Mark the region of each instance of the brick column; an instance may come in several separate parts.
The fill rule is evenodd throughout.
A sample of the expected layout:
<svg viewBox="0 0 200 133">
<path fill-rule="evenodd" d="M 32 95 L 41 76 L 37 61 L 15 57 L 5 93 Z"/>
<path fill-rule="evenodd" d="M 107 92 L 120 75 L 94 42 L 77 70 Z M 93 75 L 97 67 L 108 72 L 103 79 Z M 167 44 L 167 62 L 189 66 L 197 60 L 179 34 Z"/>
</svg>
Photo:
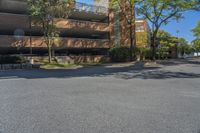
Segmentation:
<svg viewBox="0 0 200 133">
<path fill-rule="evenodd" d="M 115 43 L 114 45 L 115 42 L 115 38 L 114 29 L 114 13 L 113 9 L 110 9 L 109 7 L 109 24 L 110 34 L 109 32 L 110 36 L 110 47 L 114 47 Z"/>
<path fill-rule="evenodd" d="M 112 44 L 117 45 L 114 43 L 119 42 L 121 46 L 128 46 L 129 48 L 130 44 L 130 31 L 129 24 L 128 24 L 126 19 L 124 15 L 125 13 L 126 15 L 130 14 L 129 7 L 127 3 L 126 5 L 126 0 L 121 0 L 122 6 L 124 10 L 123 11 L 124 13 L 121 12 L 119 15 L 119 18 L 115 18 L 118 16 L 112 9 L 109 9 L 109 14 L 110 36 L 111 44 L 114 45 Z M 120 20 L 119 21 L 119 25 L 116 24 L 116 19 Z M 133 24 L 132 32 L 133 30 L 133 36 L 134 34 L 134 30 L 135 26 Z M 121 32 L 118 34 L 114 32 L 116 32 Z M 120 30 L 115 30 L 118 29 Z M 110 1 L 112 0 L 108 0 Z M 118 35 L 120 36 L 117 36 Z"/>
</svg>

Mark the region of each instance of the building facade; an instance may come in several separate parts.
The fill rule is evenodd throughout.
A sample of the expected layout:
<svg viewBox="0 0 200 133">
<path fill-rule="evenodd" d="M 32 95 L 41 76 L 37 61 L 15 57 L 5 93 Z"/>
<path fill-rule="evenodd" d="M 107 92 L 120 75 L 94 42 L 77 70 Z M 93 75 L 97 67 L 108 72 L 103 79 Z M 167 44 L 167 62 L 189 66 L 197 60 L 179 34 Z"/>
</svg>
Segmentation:
<svg viewBox="0 0 200 133">
<path fill-rule="evenodd" d="M 141 47 L 146 48 L 150 47 L 150 41 L 151 37 L 150 33 L 151 33 L 147 20 L 141 19 L 137 19 L 135 23 L 136 23 L 136 43 L 137 47 Z"/>
<path fill-rule="evenodd" d="M 55 25 L 60 30 L 59 34 L 60 38 L 59 45 L 55 46 L 54 50 L 56 55 L 69 55 L 84 56 L 82 55 L 101 56 L 106 55 L 109 48 L 113 46 L 113 44 L 117 43 L 113 41 L 114 37 L 119 39 L 115 34 L 119 33 L 114 28 L 114 17 L 108 9 L 107 2 L 104 7 L 97 3 L 93 5 L 90 5 L 76 2 L 73 10 L 71 14 L 68 19 L 59 18 L 55 18 Z M 19 54 L 19 53 L 27 55 L 31 54 L 34 55 L 47 55 L 47 50 L 46 46 L 44 42 L 43 35 L 40 27 L 32 25 L 30 17 L 28 14 L 28 9 L 27 0 L 1 0 L 0 3 L 0 54 Z M 138 30 L 138 32 L 146 31 L 145 27 L 147 27 L 147 23 L 143 24 L 144 30 L 142 31 Z M 139 20 L 138 24 L 141 23 Z M 145 45 L 144 43 L 140 45 Z M 139 37 L 137 40 L 140 40 Z M 141 43 L 140 41 L 136 42 Z"/>
<path fill-rule="evenodd" d="M 129 25 L 127 21 L 135 21 L 128 18 L 131 14 L 129 2 L 125 0 L 121 0 L 121 7 L 119 7 L 115 6 L 115 9 L 111 8 L 109 13 L 110 17 L 109 22 L 110 20 L 110 26 L 111 30 L 110 35 L 111 40 L 110 41 L 111 45 L 129 46 L 127 47 L 129 47 L 131 43 L 130 35 L 130 23 Z M 136 16 L 130 16 L 136 18 L 135 22 L 133 22 L 132 27 L 132 38 L 137 47 L 149 47 L 150 45 L 150 29 L 147 20 L 143 19 L 137 19 Z M 105 0 L 99 0 L 103 3 L 105 3 Z M 133 15 L 135 15 L 134 11 L 136 11 L 133 8 Z M 118 11 L 121 10 L 120 12 Z"/>
<path fill-rule="evenodd" d="M 55 18 L 55 23 L 56 27 L 60 30 L 60 42 L 59 46 L 55 48 L 55 52 L 59 54 L 59 53 L 64 54 L 64 53 L 69 54 L 78 54 L 82 55 L 87 54 L 97 54 L 102 55 L 109 47 L 109 32 L 108 13 L 106 8 L 98 6 L 93 6 L 81 3 L 76 3 L 76 4 L 72 13 L 68 19 Z M 43 53 L 46 54 L 46 47 L 44 41 L 43 43 L 41 28 L 36 26 L 32 26 L 30 31 L 30 18 L 27 12 L 28 6 L 26 0 L 1 0 L 0 3 L 0 50 L 1 54 L 8 54 L 15 53 L 19 52 L 25 54 L 29 54 L 30 47 L 32 47 L 33 54 L 39 54 Z M 32 44 L 30 44 L 30 32 L 32 36 Z"/>
</svg>

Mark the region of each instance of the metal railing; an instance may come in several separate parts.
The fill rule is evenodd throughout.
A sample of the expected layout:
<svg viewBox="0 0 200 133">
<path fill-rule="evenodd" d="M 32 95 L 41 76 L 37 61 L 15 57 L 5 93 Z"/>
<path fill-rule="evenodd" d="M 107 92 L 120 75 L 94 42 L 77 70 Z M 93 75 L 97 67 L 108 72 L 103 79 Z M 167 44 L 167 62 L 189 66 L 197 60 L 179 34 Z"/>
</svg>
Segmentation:
<svg viewBox="0 0 200 133">
<path fill-rule="evenodd" d="M 68 19 L 67 20 L 77 24 L 78 25 L 85 24 L 86 25 L 90 25 L 94 24 L 98 26 L 108 27 L 110 25 L 107 23 L 99 22 L 95 22 L 82 20 Z"/>
<path fill-rule="evenodd" d="M 97 14 L 108 14 L 108 8 L 107 8 L 103 6 L 99 6 L 91 5 L 84 3 L 76 2 L 75 5 L 75 10 L 81 11 L 90 12 Z"/>
</svg>

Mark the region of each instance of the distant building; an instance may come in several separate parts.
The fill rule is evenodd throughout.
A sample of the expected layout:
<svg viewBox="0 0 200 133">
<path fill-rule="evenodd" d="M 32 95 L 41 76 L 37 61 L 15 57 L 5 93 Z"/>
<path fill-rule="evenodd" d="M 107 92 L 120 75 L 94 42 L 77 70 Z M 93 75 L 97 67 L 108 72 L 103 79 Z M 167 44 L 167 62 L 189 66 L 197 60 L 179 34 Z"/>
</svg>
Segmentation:
<svg viewBox="0 0 200 133">
<path fill-rule="evenodd" d="M 150 33 L 150 29 L 147 21 L 143 19 L 137 19 L 136 22 L 136 43 L 138 47 L 150 47 L 150 37 L 151 39 L 150 35 L 151 31 Z"/>
</svg>

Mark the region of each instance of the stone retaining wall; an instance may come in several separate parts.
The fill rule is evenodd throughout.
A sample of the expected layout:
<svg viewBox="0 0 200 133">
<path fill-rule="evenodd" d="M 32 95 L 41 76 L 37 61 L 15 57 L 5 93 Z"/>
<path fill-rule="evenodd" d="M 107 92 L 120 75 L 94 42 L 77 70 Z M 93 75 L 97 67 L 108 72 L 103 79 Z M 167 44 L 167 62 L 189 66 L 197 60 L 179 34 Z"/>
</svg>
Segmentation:
<svg viewBox="0 0 200 133">
<path fill-rule="evenodd" d="M 33 64 L 29 64 L 25 63 L 27 64 L 24 63 L 22 64 L 0 64 L 0 70 L 5 70 L 18 69 L 31 69 L 35 67 L 36 66 L 31 65 Z"/>
<path fill-rule="evenodd" d="M 71 64 L 76 63 L 94 63 L 105 62 L 109 62 L 109 60 L 110 60 L 108 56 L 104 56 L 98 55 L 100 56 L 95 55 L 93 56 L 56 56 L 55 58 L 58 62 L 59 63 L 67 63 Z M 41 62 L 45 60 L 48 60 L 48 56 L 33 56 L 35 57 L 30 57 L 32 58 L 34 63 L 33 65 L 29 63 L 15 64 L 0 64 L 0 70 L 4 70 L 19 69 L 26 69 L 39 68 Z M 31 58 L 27 56 L 26 56 L 27 59 Z"/>
</svg>

